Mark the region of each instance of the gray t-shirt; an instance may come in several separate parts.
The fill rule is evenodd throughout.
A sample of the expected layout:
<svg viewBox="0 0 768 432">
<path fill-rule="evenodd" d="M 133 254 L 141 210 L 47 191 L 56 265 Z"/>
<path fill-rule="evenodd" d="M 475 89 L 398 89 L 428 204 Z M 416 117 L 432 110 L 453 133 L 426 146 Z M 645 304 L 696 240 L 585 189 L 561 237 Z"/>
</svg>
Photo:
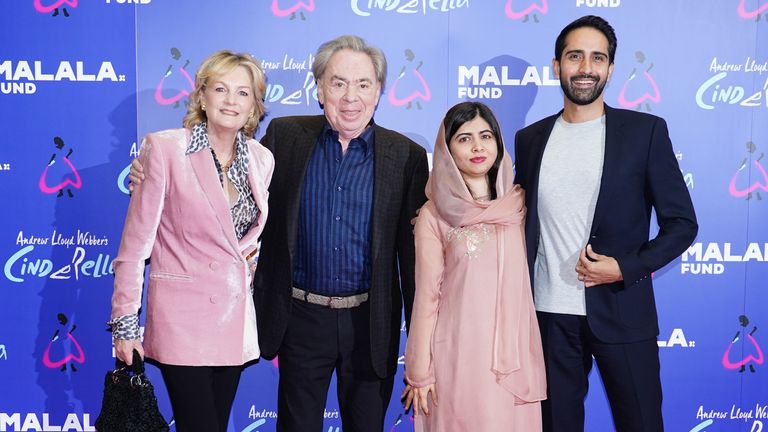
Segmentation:
<svg viewBox="0 0 768 432">
<path fill-rule="evenodd" d="M 539 243 L 534 268 L 534 294 L 536 311 L 586 316 L 584 284 L 578 280 L 575 269 L 581 249 L 587 245 L 600 186 L 605 146 L 605 116 L 583 123 L 568 123 L 561 117 L 557 119 L 543 154 L 538 187 Z"/>
</svg>

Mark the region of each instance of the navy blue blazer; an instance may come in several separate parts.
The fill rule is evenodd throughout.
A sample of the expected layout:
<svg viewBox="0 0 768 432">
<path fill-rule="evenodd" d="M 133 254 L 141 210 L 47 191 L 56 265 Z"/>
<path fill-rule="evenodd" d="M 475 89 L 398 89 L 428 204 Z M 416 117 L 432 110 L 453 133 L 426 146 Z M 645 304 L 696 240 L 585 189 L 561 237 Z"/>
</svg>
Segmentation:
<svg viewBox="0 0 768 432">
<path fill-rule="evenodd" d="M 651 274 L 677 257 L 688 248 L 696 237 L 698 226 L 691 198 L 674 154 L 665 121 L 654 115 L 606 107 L 606 140 L 600 188 L 589 239 L 585 239 L 585 244 L 590 243 L 596 253 L 611 256 L 618 261 L 624 280 L 616 283 L 600 285 L 585 289 L 587 320 L 593 333 L 602 341 L 610 343 L 626 343 L 657 337 L 659 330 Z M 526 190 L 527 219 L 525 228 L 527 252 L 531 281 L 539 240 L 539 222 L 537 209 L 539 176 L 543 153 L 559 112 L 518 131 L 515 138 L 516 181 Z M 659 230 L 656 237 L 649 240 L 651 208 L 655 210 Z"/>
</svg>

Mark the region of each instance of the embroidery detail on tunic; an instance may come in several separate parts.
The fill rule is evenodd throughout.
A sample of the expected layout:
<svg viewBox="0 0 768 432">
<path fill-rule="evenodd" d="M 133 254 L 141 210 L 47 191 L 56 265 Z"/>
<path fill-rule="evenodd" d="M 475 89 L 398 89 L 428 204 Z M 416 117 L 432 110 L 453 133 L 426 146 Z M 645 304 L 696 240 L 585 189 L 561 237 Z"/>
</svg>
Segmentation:
<svg viewBox="0 0 768 432">
<path fill-rule="evenodd" d="M 467 248 L 465 255 L 471 259 L 477 257 L 481 251 L 481 245 L 489 239 L 489 235 L 493 227 L 483 223 L 472 225 L 471 226 L 451 228 L 446 235 L 448 241 L 459 240 L 465 239 Z"/>
</svg>

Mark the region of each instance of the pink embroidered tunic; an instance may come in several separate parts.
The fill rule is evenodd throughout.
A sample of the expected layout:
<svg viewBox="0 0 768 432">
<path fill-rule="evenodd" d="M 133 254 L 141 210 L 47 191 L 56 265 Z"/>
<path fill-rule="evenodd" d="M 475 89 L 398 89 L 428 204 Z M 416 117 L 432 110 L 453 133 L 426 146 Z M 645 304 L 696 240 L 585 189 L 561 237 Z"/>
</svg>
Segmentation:
<svg viewBox="0 0 768 432">
<path fill-rule="evenodd" d="M 512 184 L 511 162 L 506 154 L 499 170 L 496 187 L 498 198 L 487 203 L 473 200 L 447 149 L 441 132 L 435 147 L 434 166 L 427 188 L 428 203 L 421 209 L 415 228 L 416 256 L 416 292 L 406 350 L 406 380 L 416 388 L 434 383 L 438 401 L 437 406 L 430 404 L 430 416 L 417 415 L 415 431 L 511 431 L 532 432 L 541 430 L 540 402 L 547 394 L 540 336 L 533 305 L 523 235 L 524 209 L 524 193 L 520 187 Z"/>
</svg>

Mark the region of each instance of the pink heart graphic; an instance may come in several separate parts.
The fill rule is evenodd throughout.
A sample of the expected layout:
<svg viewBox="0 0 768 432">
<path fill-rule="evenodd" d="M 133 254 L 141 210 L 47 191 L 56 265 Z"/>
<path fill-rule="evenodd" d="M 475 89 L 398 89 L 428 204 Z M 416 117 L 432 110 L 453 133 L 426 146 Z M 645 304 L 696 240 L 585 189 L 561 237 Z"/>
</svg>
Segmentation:
<svg viewBox="0 0 768 432">
<path fill-rule="evenodd" d="M 62 5 L 66 4 L 74 8 L 78 6 L 78 0 L 59 0 L 55 1 L 52 5 L 46 6 L 42 6 L 42 0 L 34 0 L 34 7 L 38 12 L 43 13 L 47 13 L 52 11 L 57 8 L 62 6 Z"/>
<path fill-rule="evenodd" d="M 633 108 L 647 100 L 650 100 L 656 103 L 660 103 L 661 97 L 658 87 L 653 78 L 647 71 L 643 71 L 644 75 L 651 86 L 654 94 L 652 96 L 650 93 L 646 92 L 638 98 L 630 101 L 626 99 L 625 95 L 628 85 L 631 80 L 627 80 L 624 84 L 619 95 L 619 105 L 625 108 Z"/>
<path fill-rule="evenodd" d="M 175 95 L 167 98 L 163 96 L 163 88 L 164 82 L 167 76 L 164 75 L 156 87 L 154 96 L 157 103 L 161 105 L 169 105 L 178 101 L 184 97 L 188 96 L 190 93 L 189 91 L 182 89 Z M 190 88 L 194 90 L 194 82 L 190 75 L 183 67 L 177 68 L 190 84 Z"/>
<path fill-rule="evenodd" d="M 733 343 L 729 344 L 722 358 L 721 363 L 726 369 L 732 370 L 738 368 L 751 362 L 754 362 L 758 364 L 763 364 L 764 360 L 764 356 L 761 348 L 752 335 L 748 334 L 746 336 L 754 347 L 758 356 L 756 357 L 751 354 L 748 355 L 741 360 L 734 363 L 730 361 L 729 356 Z"/>
<path fill-rule="evenodd" d="M 52 369 L 57 368 L 70 361 L 73 360 L 81 364 L 85 363 L 85 355 L 80 345 L 74 336 L 70 334 L 67 334 L 67 338 L 71 340 L 76 349 L 77 355 L 69 352 L 63 359 L 56 361 L 52 361 L 50 358 L 50 349 L 55 339 L 50 341 L 44 352 L 43 360 L 43 364 L 47 367 Z"/>
<path fill-rule="evenodd" d="M 399 79 L 394 82 L 388 93 L 388 101 L 395 106 L 402 106 L 417 98 L 427 101 L 431 100 L 431 91 L 426 81 L 418 70 L 412 70 L 413 74 L 418 78 L 424 90 L 424 93 L 418 90 L 413 91 L 411 94 L 402 99 L 398 99 L 395 95 L 396 90 Z"/>
<path fill-rule="evenodd" d="M 512 6 L 513 0 L 508 0 L 505 7 L 505 12 L 507 16 L 512 19 L 519 19 L 524 17 L 530 13 L 536 10 L 540 11 L 542 14 L 546 14 L 548 11 L 548 0 L 542 0 L 541 6 L 536 2 L 531 3 L 528 7 L 523 10 L 519 12 L 513 11 Z"/>
<path fill-rule="evenodd" d="M 745 19 L 749 19 L 753 18 L 764 11 L 768 10 L 768 3 L 763 4 L 757 9 L 753 11 L 747 12 L 746 9 L 745 0 L 741 0 L 737 8 L 737 12 L 739 16 Z"/>
<path fill-rule="evenodd" d="M 273 0 L 271 8 L 272 12 L 275 16 L 282 17 L 288 16 L 300 9 L 303 8 L 311 12 L 315 9 L 315 5 L 314 0 L 309 0 L 308 4 L 303 1 L 299 1 L 293 6 L 284 10 L 279 7 L 279 0 Z"/>
<path fill-rule="evenodd" d="M 763 183 L 756 181 L 746 189 L 737 189 L 736 185 L 737 179 L 741 171 L 745 167 L 741 167 L 733 176 L 729 184 L 729 193 L 734 197 L 741 198 L 746 196 L 758 189 L 768 192 L 768 175 L 759 160 L 753 161 L 763 178 Z"/>
<path fill-rule="evenodd" d="M 74 176 L 74 181 L 68 177 L 58 184 L 53 186 L 48 186 L 46 180 L 47 173 L 51 165 L 47 165 L 42 174 L 39 180 L 39 187 L 41 191 L 47 194 L 51 194 L 63 189 L 69 185 L 77 189 L 82 188 L 82 180 L 77 170 L 67 157 L 63 157 L 64 162 L 69 166 Z"/>
</svg>

